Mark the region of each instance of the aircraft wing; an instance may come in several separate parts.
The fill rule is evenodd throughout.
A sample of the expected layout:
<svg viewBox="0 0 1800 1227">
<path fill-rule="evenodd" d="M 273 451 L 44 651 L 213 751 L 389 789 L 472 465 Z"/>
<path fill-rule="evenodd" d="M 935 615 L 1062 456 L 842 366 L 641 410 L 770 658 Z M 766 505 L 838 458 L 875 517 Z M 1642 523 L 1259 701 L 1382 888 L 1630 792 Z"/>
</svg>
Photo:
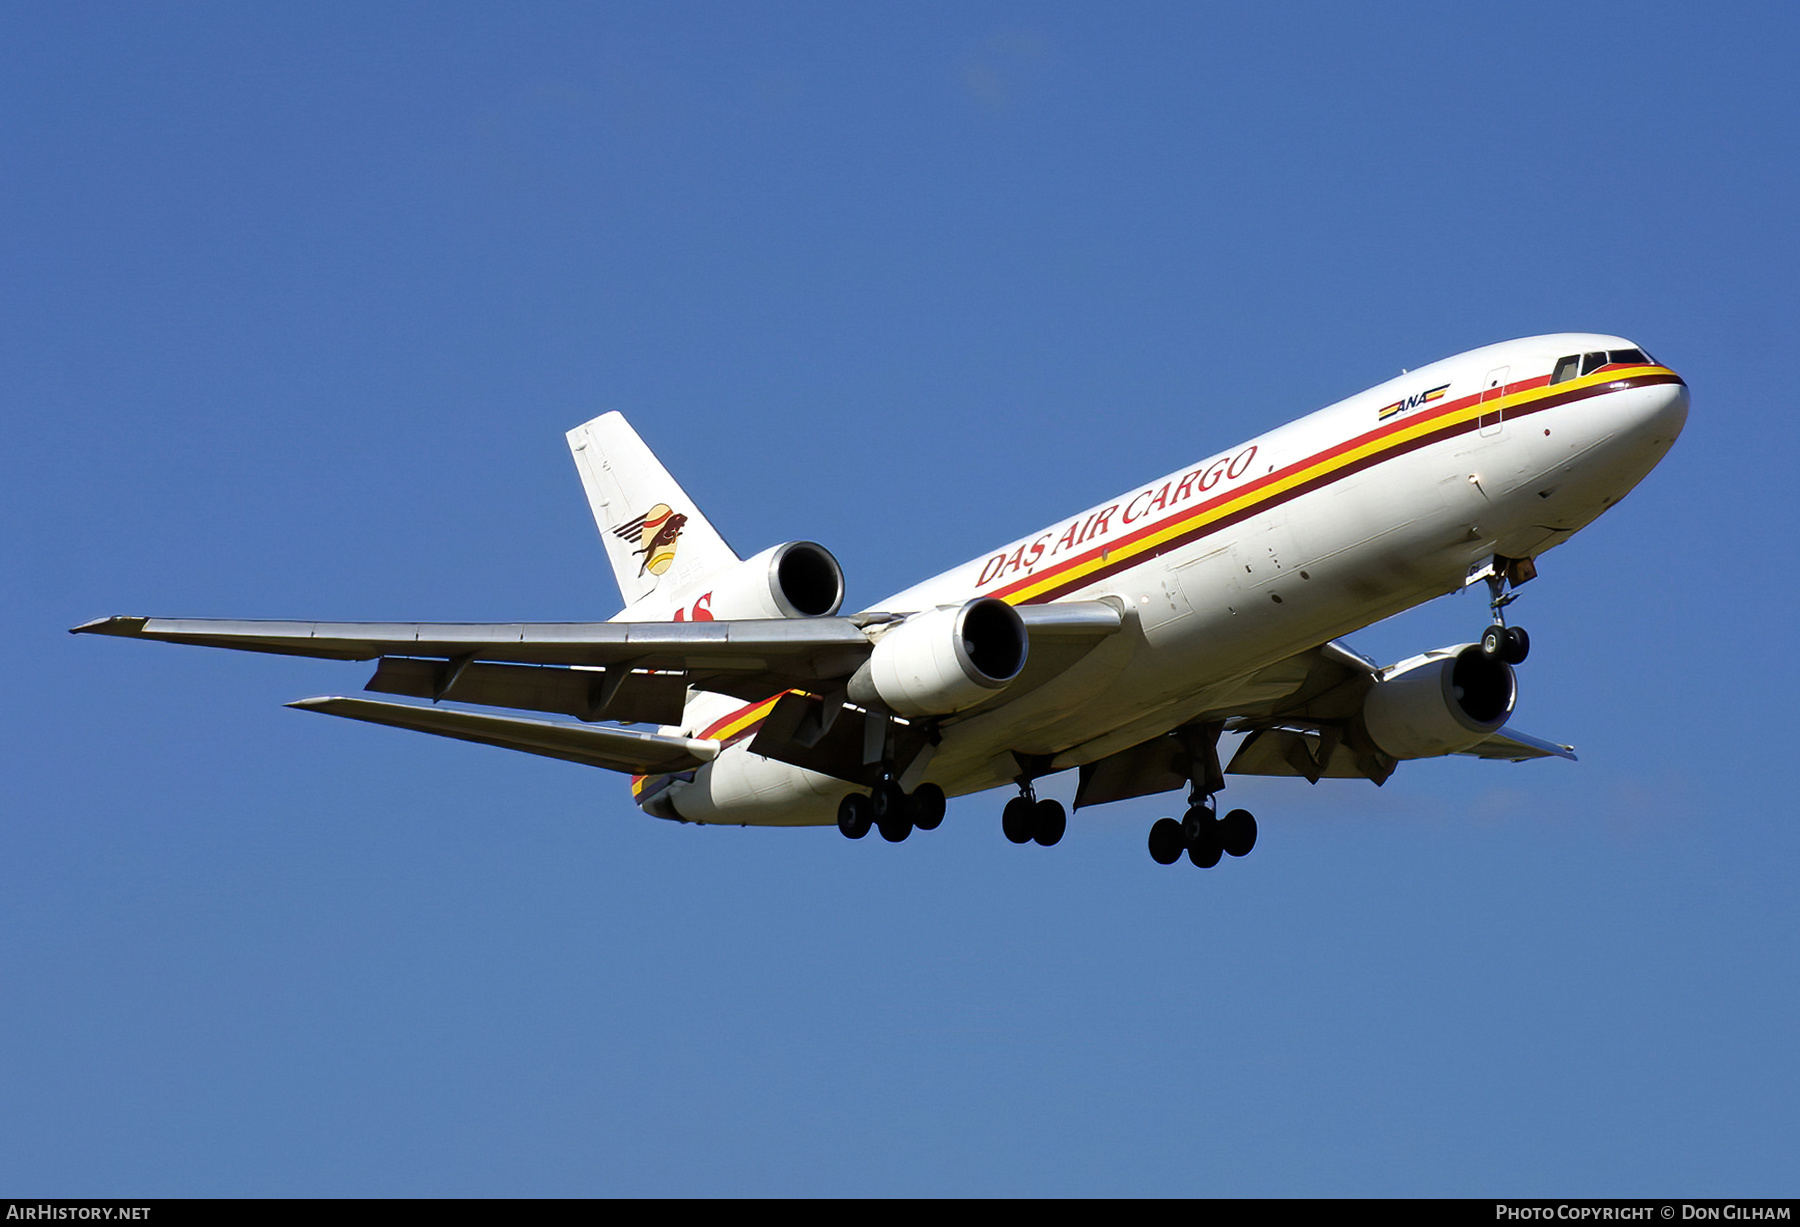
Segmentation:
<svg viewBox="0 0 1800 1227">
<path fill-rule="evenodd" d="M 1246 734 L 1225 772 L 1241 775 L 1298 776 L 1315 783 L 1321 778 L 1365 778 L 1383 784 L 1398 762 L 1356 732 L 1357 715 L 1380 670 L 1376 663 L 1335 640 L 1298 654 L 1240 680 L 1219 708 L 1197 714 L 1188 727 L 1207 726 Z M 1083 766 L 1077 807 L 1185 787 L 1195 766 L 1195 748 L 1176 731 Z M 1572 748 L 1505 726 L 1457 754 L 1514 761 L 1543 757 L 1576 758 Z"/>
<path fill-rule="evenodd" d="M 673 725 L 681 721 L 689 687 L 760 701 L 786 690 L 837 693 L 873 650 L 869 629 L 899 619 L 897 614 L 687 622 L 517 623 L 357 623 L 112 617 L 74 627 L 73 632 L 338 660 L 380 660 L 365 689 L 381 693 L 570 715 L 582 720 Z M 1110 602 L 1071 602 L 1020 608 L 1031 643 L 1027 672 L 1003 693 L 1015 695 L 1036 687 L 1124 625 L 1119 608 Z M 302 701 L 305 708 L 498 745 L 497 725 L 459 724 L 435 718 L 431 709 L 338 698 Z"/>
<path fill-rule="evenodd" d="M 605 666 L 628 662 L 643 668 L 688 668 L 729 672 L 768 668 L 827 676 L 860 662 L 871 646 L 860 626 L 848 617 L 685 622 L 513 623 L 374 623 L 111 617 L 74 627 L 71 631 L 268 653 L 345 660 L 366 660 L 384 656 L 429 657 L 540 664 Z"/>
<path fill-rule="evenodd" d="M 509 623 L 352 623 L 113 617 L 72 628 L 76 632 L 324 659 L 381 661 L 367 688 L 379 692 L 570 714 L 583 719 L 678 724 L 688 686 L 760 700 L 787 688 L 816 686 L 851 674 L 868 655 L 872 644 L 862 628 L 848 617 L 695 622 Z"/>
<path fill-rule="evenodd" d="M 1518 762 L 1540 757 L 1558 757 L 1573 761 L 1577 759 L 1572 746 L 1548 741 L 1509 727 L 1505 727 L 1457 754 Z"/>
</svg>

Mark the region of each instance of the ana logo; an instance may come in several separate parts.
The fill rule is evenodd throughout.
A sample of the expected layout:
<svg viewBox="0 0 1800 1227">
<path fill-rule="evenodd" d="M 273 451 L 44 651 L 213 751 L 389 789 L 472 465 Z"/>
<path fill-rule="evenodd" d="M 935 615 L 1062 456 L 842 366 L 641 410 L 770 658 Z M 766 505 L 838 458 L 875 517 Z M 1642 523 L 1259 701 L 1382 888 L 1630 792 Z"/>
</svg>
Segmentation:
<svg viewBox="0 0 1800 1227">
<path fill-rule="evenodd" d="M 674 513 L 668 505 L 659 503 L 645 515 L 611 530 L 620 538 L 638 543 L 637 553 L 643 556 L 639 574 L 647 573 L 660 576 L 668 570 L 674 559 L 680 534 L 687 521 L 686 515 Z"/>
<path fill-rule="evenodd" d="M 1383 407 L 1378 412 L 1378 421 L 1385 421 L 1394 416 L 1418 407 L 1441 400 L 1450 385 L 1445 384 L 1421 393 L 1418 393 Z"/>
</svg>

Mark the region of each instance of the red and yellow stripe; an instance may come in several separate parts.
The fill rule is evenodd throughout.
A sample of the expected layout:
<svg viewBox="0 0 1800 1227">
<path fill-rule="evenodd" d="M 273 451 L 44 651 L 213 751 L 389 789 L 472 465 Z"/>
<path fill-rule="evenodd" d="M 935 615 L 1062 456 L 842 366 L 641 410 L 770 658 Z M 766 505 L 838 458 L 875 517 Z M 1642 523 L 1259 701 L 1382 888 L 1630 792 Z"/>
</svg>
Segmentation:
<svg viewBox="0 0 1800 1227">
<path fill-rule="evenodd" d="M 753 733 L 783 695 L 790 692 L 784 691 L 765 700 L 737 709 L 709 726 L 699 734 L 699 739 L 716 739 L 727 744 Z"/>
<path fill-rule="evenodd" d="M 1507 421 L 1619 388 L 1681 382 L 1679 376 L 1664 366 L 1605 367 L 1591 375 L 1550 387 L 1548 375 L 1508 385 L 1484 401 L 1480 392 L 1422 410 L 1364 433 L 1063 560 L 1039 572 L 1015 579 L 983 593 L 1018 605 L 1047 602 L 1130 567 L 1135 566 L 1363 470 L 1416 449 L 1476 429 L 1480 418 L 1499 412 Z"/>
<path fill-rule="evenodd" d="M 985 593 L 1013 604 L 1044 603 L 1159 556 L 1377 464 L 1422 447 L 1477 429 L 1480 419 L 1498 411 L 1507 421 L 1621 388 L 1683 382 L 1670 368 L 1652 365 L 1606 366 L 1584 377 L 1551 386 L 1548 375 L 1503 386 L 1499 395 L 1483 400 L 1482 392 L 1427 408 L 1376 428 L 1059 562 L 1038 573 L 1021 577 Z M 753 734 L 785 692 L 737 709 L 705 728 L 698 737 L 730 743 Z M 653 777 L 632 776 L 633 796 L 638 796 Z"/>
</svg>

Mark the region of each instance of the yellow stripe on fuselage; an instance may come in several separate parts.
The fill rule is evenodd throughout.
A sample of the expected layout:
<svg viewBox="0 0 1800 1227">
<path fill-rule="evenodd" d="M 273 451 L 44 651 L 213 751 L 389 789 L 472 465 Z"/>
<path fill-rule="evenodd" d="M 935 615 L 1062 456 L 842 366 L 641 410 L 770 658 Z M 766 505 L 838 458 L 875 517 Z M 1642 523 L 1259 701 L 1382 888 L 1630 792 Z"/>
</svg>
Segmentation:
<svg viewBox="0 0 1800 1227">
<path fill-rule="evenodd" d="M 1135 530 L 1115 546 L 1102 546 L 1098 552 L 995 595 L 1012 604 L 1024 604 L 1053 591 L 1077 586 L 1086 575 L 1147 553 L 1215 523 L 1275 502 L 1297 487 L 1401 449 L 1426 435 L 1453 429 L 1490 414 L 1511 412 L 1552 395 L 1559 396 L 1648 372 L 1673 372 L 1661 366 L 1642 365 L 1609 370 L 1554 385 L 1541 383 L 1483 401 L 1476 395 L 1459 399 L 1431 413 L 1415 415 L 1391 425 L 1380 425 L 1365 435 L 1361 442 L 1347 441 L 1258 481 L 1223 499 L 1170 517 L 1149 530 Z"/>
</svg>

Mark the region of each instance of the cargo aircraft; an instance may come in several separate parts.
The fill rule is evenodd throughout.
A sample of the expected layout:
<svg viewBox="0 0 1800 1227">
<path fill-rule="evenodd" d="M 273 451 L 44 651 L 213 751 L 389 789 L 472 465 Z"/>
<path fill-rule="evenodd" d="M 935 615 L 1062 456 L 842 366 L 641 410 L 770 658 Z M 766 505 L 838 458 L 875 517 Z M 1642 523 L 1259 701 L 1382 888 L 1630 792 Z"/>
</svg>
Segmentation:
<svg viewBox="0 0 1800 1227">
<path fill-rule="evenodd" d="M 1252 850 L 1258 826 L 1247 810 L 1216 811 L 1226 774 L 1386 779 L 1400 761 L 1451 754 L 1510 760 L 1573 755 L 1571 748 L 1508 727 L 1530 639 L 1505 613 L 1541 557 L 1616 503 L 1656 466 L 1684 426 L 1690 395 L 1684 380 L 1629 340 L 1609 335 L 1561 334 L 1509 341 L 1430 364 L 1075 514 L 847 617 L 839 613 L 845 580 L 834 555 L 812 541 L 785 542 L 742 560 L 617 412 L 571 430 L 569 444 L 626 606 L 604 623 L 398 624 L 107 617 L 73 631 L 378 664 L 365 690 L 431 704 L 337 696 L 300 699 L 295 707 L 627 772 L 638 806 L 657 817 L 704 824 L 837 825 L 844 835 L 898 841 L 941 824 L 947 797 L 1012 786 L 1000 826 L 1013 843 L 1057 844 L 1067 827 L 1063 804 L 1035 796 L 1037 780 L 1076 768 L 1075 808 L 1187 788 L 1184 814 L 1155 821 L 1147 838 L 1154 860 L 1210 866 Z M 1434 597 L 1478 583 L 1487 585 L 1492 620 L 1476 637 L 1381 668 L 1336 638 Z M 1240 736 L 1227 766 L 1218 751 L 1225 732 Z"/>
</svg>

